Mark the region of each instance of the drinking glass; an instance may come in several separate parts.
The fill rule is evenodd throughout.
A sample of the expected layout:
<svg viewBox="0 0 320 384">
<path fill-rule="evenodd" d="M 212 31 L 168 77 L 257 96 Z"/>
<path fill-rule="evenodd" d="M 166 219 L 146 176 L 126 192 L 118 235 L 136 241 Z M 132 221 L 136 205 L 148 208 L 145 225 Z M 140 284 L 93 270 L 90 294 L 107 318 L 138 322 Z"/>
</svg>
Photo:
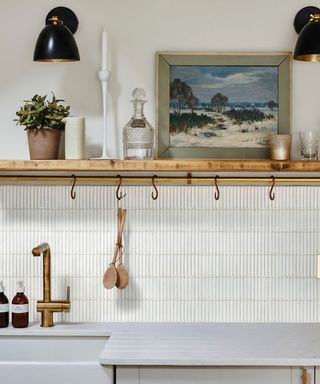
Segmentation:
<svg viewBox="0 0 320 384">
<path fill-rule="evenodd" d="M 317 160 L 318 158 L 319 137 L 319 133 L 317 132 L 310 131 L 308 132 L 300 132 L 299 135 L 300 141 L 301 155 L 301 159 L 308 160 Z"/>
</svg>

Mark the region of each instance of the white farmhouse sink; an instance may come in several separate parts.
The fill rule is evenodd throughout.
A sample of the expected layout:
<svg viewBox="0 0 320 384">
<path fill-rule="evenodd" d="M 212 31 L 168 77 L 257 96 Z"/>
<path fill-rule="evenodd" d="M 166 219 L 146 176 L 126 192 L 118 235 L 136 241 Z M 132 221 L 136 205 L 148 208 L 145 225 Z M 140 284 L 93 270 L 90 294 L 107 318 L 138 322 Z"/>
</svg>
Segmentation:
<svg viewBox="0 0 320 384">
<path fill-rule="evenodd" d="M 26 362 L 31 361 L 51 361 L 72 362 L 76 361 L 99 362 L 99 357 L 107 341 L 106 337 L 64 336 L 38 336 L 16 336 L 0 337 L 1 348 L 0 349 L 0 361 L 22 361 Z"/>
<path fill-rule="evenodd" d="M 27 384 L 57 384 L 70 384 L 72 380 L 78 384 L 86 384 L 92 382 L 99 384 L 109 384 L 113 382 L 113 367 L 102 367 L 99 362 L 100 355 L 111 333 L 105 329 L 106 324 L 90 323 L 80 323 L 78 324 L 61 324 L 52 328 L 41 328 L 37 323 L 26 329 L 17 329 L 9 328 L 0 330 L 0 363 L 1 381 L 9 383 L 21 381 Z"/>
</svg>

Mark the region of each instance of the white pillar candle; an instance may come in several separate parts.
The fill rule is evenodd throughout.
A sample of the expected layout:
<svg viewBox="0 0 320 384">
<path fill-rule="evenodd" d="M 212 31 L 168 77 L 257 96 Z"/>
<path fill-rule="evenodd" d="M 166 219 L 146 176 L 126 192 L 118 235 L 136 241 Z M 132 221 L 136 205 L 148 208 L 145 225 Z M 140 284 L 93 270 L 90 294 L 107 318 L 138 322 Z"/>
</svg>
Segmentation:
<svg viewBox="0 0 320 384">
<path fill-rule="evenodd" d="M 105 71 L 107 71 L 108 52 L 108 35 L 106 29 L 103 29 L 102 34 L 102 38 L 101 61 L 101 69 Z"/>
<path fill-rule="evenodd" d="M 85 154 L 84 150 L 85 142 L 85 118 L 81 117 L 69 117 L 65 119 L 65 158 L 68 159 L 81 160 L 85 159 Z"/>
</svg>

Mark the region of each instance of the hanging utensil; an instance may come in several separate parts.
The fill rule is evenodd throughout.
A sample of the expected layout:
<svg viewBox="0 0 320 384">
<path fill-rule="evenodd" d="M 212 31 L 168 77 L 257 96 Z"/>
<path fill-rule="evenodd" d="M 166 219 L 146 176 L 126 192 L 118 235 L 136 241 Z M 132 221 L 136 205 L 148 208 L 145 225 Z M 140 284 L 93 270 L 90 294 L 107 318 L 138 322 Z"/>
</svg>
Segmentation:
<svg viewBox="0 0 320 384">
<path fill-rule="evenodd" d="M 103 284 L 106 289 L 111 289 L 116 285 L 118 280 L 121 281 L 121 288 L 125 282 L 125 274 L 122 267 L 120 269 L 121 277 L 118 276 L 118 271 L 116 267 L 116 263 L 120 260 L 122 265 L 122 256 L 123 250 L 122 239 L 122 235 L 125 222 L 126 215 L 126 211 L 121 208 L 118 208 L 117 221 L 118 225 L 117 240 L 115 249 L 113 259 L 105 273 L 103 279 Z"/>
<path fill-rule="evenodd" d="M 112 262 L 110 264 L 106 271 L 105 271 L 103 279 L 103 284 L 106 289 L 110 289 L 114 287 L 117 281 L 118 276 L 117 275 L 117 270 L 115 264 L 116 264 L 117 252 L 115 251 Z"/>
<path fill-rule="evenodd" d="M 117 269 L 117 278 L 116 287 L 120 289 L 123 289 L 127 287 L 129 279 L 128 273 L 123 263 L 124 248 L 122 242 L 122 231 L 121 233 L 121 237 L 119 242 L 121 246 L 119 250 L 118 264 Z M 125 209 L 121 209 L 120 218 L 120 227 L 124 225 L 126 217 L 126 211 Z"/>
</svg>

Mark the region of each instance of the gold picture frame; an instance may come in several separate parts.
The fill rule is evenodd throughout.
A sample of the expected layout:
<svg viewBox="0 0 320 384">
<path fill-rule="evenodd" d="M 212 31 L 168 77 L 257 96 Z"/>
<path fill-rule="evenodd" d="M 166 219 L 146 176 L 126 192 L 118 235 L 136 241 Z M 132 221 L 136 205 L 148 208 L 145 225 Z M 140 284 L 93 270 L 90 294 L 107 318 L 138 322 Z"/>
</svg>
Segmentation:
<svg viewBox="0 0 320 384">
<path fill-rule="evenodd" d="M 276 120 L 270 129 L 274 129 L 277 124 L 276 133 L 289 134 L 291 129 L 291 86 L 292 56 L 291 52 L 245 53 L 201 53 L 179 52 L 157 52 L 157 142 L 158 158 L 182 158 L 189 159 L 194 158 L 239 159 L 263 159 L 269 157 L 269 149 L 264 142 L 260 144 L 255 142 L 251 145 L 264 145 L 264 147 L 244 147 L 242 142 L 240 147 L 234 146 L 206 146 L 201 144 L 197 146 L 192 145 L 186 146 L 182 139 L 176 146 L 177 137 L 185 137 L 189 134 L 172 132 L 170 138 L 170 104 L 172 100 L 170 96 L 170 84 L 172 80 L 172 71 L 183 73 L 194 69 L 200 71 L 211 68 L 229 71 L 243 68 L 248 71 L 254 68 L 256 72 L 268 71 L 273 73 L 274 88 L 278 87 L 278 99 L 276 105 L 277 113 L 264 114 L 263 119 L 272 119 Z M 245 141 L 245 135 L 231 136 L 227 133 L 212 129 L 206 135 L 216 135 L 215 131 L 227 138 Z M 233 115 L 237 115 L 236 108 L 228 108 L 233 110 Z M 210 116 L 217 116 L 217 112 L 212 112 Z M 172 137 L 176 140 L 172 146 Z M 239 120 L 232 120 L 233 124 Z M 229 122 L 232 118 L 226 117 Z M 253 137 L 253 133 L 247 135 Z M 214 140 L 221 140 L 220 137 Z M 254 129 L 259 130 L 256 126 Z"/>
</svg>

